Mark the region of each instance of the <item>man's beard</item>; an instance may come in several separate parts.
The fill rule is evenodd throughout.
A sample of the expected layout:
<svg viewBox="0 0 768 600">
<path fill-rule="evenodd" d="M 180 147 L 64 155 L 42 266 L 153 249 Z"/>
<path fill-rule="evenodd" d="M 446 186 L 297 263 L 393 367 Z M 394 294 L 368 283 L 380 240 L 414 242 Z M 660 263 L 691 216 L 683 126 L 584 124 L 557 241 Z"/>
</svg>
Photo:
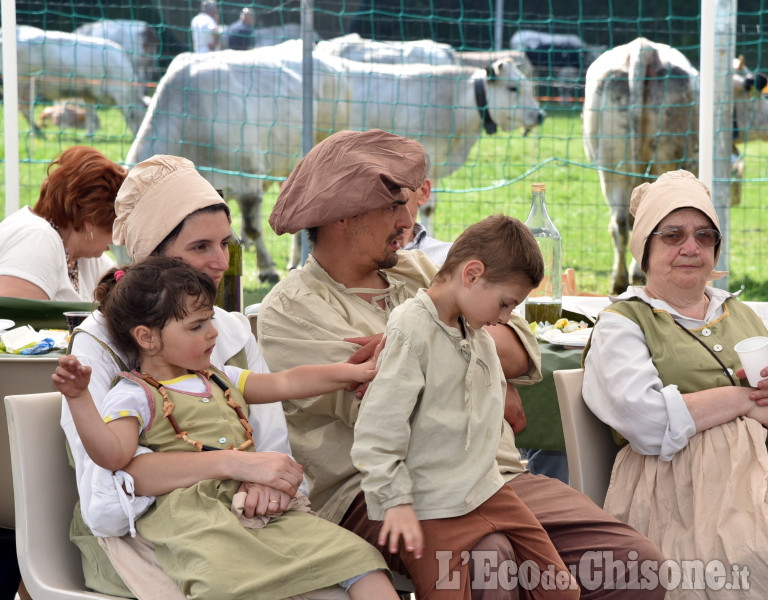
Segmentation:
<svg viewBox="0 0 768 600">
<path fill-rule="evenodd" d="M 399 258 L 397 252 L 388 253 L 384 258 L 373 261 L 377 269 L 387 269 L 395 266 L 398 262 Z M 394 239 L 402 235 L 404 230 L 400 229 L 388 237 L 387 242 L 387 248 L 389 249 L 390 245 Z"/>
</svg>

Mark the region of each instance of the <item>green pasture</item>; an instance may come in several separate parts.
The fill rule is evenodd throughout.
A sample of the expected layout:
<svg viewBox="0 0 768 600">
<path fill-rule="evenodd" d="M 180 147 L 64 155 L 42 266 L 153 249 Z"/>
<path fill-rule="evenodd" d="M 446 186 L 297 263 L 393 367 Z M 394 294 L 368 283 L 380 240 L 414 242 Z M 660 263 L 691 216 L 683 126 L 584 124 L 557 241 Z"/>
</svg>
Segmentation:
<svg viewBox="0 0 768 600">
<path fill-rule="evenodd" d="M 526 220 L 530 205 L 530 186 L 534 181 L 547 183 L 546 201 L 551 216 L 563 236 L 563 266 L 576 268 L 579 289 L 596 293 L 608 293 L 613 254 L 608 228 L 609 212 L 601 193 L 597 172 L 587 164 L 582 145 L 579 107 L 554 105 L 547 107 L 547 118 L 542 126 L 525 137 L 518 131 L 482 137 L 475 145 L 465 165 L 452 175 L 438 182 L 439 198 L 435 221 L 436 237 L 452 241 L 467 225 L 494 213 L 501 212 Z M 731 241 L 730 290 L 745 288 L 744 299 L 768 301 L 768 252 L 765 241 L 768 219 L 760 208 L 768 203 L 762 197 L 768 163 L 768 145 L 751 141 L 745 158 L 746 166 L 742 203 L 731 211 Z M 93 145 L 115 161 L 122 161 L 133 139 L 119 111 L 112 109 L 100 109 L 101 128 L 92 139 L 80 130 L 61 130 L 51 127 L 35 138 L 25 134 L 20 137 L 21 179 L 20 205 L 34 204 L 48 161 L 64 148 L 77 144 Z M 266 223 L 279 187 L 274 183 L 265 198 L 263 209 L 265 240 L 284 277 L 290 249 L 290 236 L 276 237 Z M 245 304 L 260 301 L 270 287 L 258 282 L 254 253 L 251 249 L 244 254 Z M 5 147 L 0 150 L 0 195 L 3 199 L 0 216 L 5 217 Z M 230 201 L 236 232 L 240 227 L 240 214 L 235 201 Z M 21 130 L 27 127 L 21 116 Z"/>
</svg>

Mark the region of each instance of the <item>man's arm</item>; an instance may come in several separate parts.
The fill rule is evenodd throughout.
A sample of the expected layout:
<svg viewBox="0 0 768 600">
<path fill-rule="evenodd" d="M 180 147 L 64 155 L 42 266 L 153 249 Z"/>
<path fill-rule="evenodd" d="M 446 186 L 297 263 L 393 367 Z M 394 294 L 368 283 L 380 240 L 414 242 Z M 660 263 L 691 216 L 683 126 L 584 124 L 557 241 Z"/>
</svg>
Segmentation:
<svg viewBox="0 0 768 600">
<path fill-rule="evenodd" d="M 524 320 L 513 312 L 507 325 L 486 326 L 486 329 L 494 340 L 501 363 L 504 374 L 507 379 L 515 379 L 518 384 L 526 384 L 535 383 L 541 380 L 541 356 L 537 341 Z"/>
</svg>

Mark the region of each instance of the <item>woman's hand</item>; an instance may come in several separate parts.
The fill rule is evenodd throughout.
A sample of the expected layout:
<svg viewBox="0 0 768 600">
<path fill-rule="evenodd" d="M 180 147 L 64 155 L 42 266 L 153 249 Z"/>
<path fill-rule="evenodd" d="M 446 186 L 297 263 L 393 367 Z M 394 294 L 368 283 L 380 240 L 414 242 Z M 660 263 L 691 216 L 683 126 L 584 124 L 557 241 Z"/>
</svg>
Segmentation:
<svg viewBox="0 0 768 600">
<path fill-rule="evenodd" d="M 758 381 L 758 388 L 753 388 L 752 392 L 749 394 L 749 398 L 757 403 L 758 406 L 768 406 L 768 378 Z M 745 370 L 742 368 L 737 370 L 735 374 L 739 379 L 746 379 L 746 375 Z M 760 372 L 761 377 L 768 377 L 768 366 Z"/>
<path fill-rule="evenodd" d="M 272 488 L 287 495 L 289 499 L 295 496 L 303 476 L 303 467 L 288 455 L 277 452 L 257 452 L 223 451 L 229 453 L 230 469 L 229 478 L 241 481 L 247 484 L 259 484 L 263 486 Z"/>
<path fill-rule="evenodd" d="M 423 549 L 423 534 L 419 523 L 411 504 L 402 504 L 386 510 L 382 527 L 379 534 L 378 543 L 381 547 L 387 545 L 390 553 L 397 554 L 399 549 L 399 539 L 402 535 L 405 545 L 405 549 L 409 552 L 413 553 L 415 558 L 421 558 Z"/>
<path fill-rule="evenodd" d="M 90 381 L 91 368 L 82 365 L 74 355 L 68 355 L 59 358 L 57 367 L 55 371 L 51 376 L 52 381 L 59 391 L 70 401 L 78 399 L 79 397 L 88 392 L 88 385 Z"/>
<path fill-rule="evenodd" d="M 242 482 L 238 491 L 245 491 L 247 494 L 244 505 L 244 517 L 251 518 L 254 516 L 276 516 L 285 512 L 292 497 L 285 492 L 261 484 Z"/>
</svg>

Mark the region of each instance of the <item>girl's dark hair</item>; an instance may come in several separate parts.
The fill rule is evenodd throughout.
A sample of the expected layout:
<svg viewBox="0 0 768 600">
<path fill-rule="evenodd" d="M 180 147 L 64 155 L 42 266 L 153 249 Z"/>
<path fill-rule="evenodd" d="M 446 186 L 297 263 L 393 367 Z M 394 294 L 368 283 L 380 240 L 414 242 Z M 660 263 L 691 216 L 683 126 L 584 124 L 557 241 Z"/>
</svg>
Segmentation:
<svg viewBox="0 0 768 600">
<path fill-rule="evenodd" d="M 172 319 L 183 319 L 192 310 L 212 308 L 217 292 L 216 284 L 209 276 L 174 258 L 158 256 L 151 256 L 138 263 L 118 269 L 114 267 L 102 277 L 94 293 L 94 298 L 99 304 L 98 310 L 105 316 L 107 327 L 116 349 L 128 359 L 128 367 L 135 368 L 140 364 L 140 348 L 132 333 L 136 326 L 143 325 L 153 329 L 161 329 Z"/>
<path fill-rule="evenodd" d="M 156 256 L 164 255 L 165 250 L 178 236 L 187 220 L 192 216 L 207 213 L 214 213 L 222 210 L 226 215 L 229 222 L 231 223 L 231 214 L 228 205 L 221 203 L 217 203 L 194 211 L 188 215 L 164 238 L 152 252 L 151 255 Z"/>
<path fill-rule="evenodd" d="M 522 276 L 528 279 L 531 285 L 536 286 L 541 282 L 544 272 L 543 258 L 535 238 L 527 226 L 515 218 L 498 213 L 468 227 L 456 240 L 450 248 L 446 260 L 434 278 L 435 283 L 447 280 L 458 266 L 468 260 L 475 259 L 483 263 L 485 267 L 483 276 L 489 283 L 498 283 L 516 276 Z"/>
</svg>

